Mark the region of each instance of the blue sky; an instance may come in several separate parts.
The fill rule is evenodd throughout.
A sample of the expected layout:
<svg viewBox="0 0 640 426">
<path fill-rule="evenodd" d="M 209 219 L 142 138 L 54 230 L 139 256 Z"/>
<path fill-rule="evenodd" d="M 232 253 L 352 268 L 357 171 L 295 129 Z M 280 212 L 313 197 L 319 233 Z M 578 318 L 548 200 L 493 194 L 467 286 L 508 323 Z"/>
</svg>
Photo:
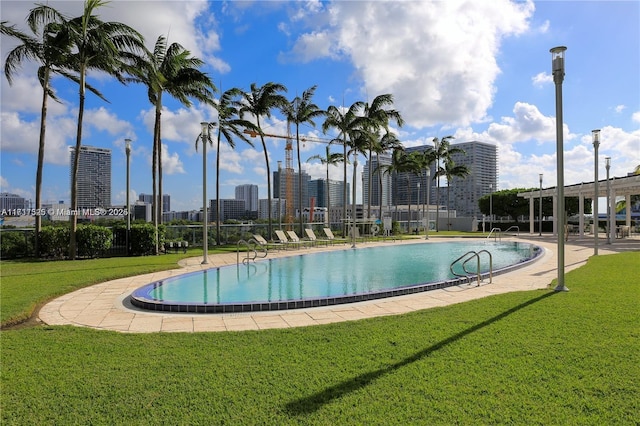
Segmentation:
<svg viewBox="0 0 640 426">
<path fill-rule="evenodd" d="M 539 186 L 539 172 L 544 174 L 543 187 L 556 185 L 555 89 L 551 76 L 551 47 L 566 45 L 566 74 L 563 86 L 565 184 L 592 181 L 594 163 L 591 129 L 601 128 L 599 175 L 605 177 L 604 157 L 611 156 L 611 176 L 624 176 L 640 163 L 640 1 L 571 1 L 520 2 L 471 0 L 466 2 L 450 1 L 283 1 L 113 1 L 97 11 L 102 19 L 123 22 L 142 32 L 150 49 L 161 34 L 181 44 L 207 63 L 203 68 L 222 90 L 234 87 L 245 89 L 271 81 L 287 86 L 289 100 L 314 85 L 318 86 L 314 100 L 321 108 L 371 100 L 378 94 L 391 93 L 407 124 L 396 131 L 405 146 L 425 145 L 435 136 L 454 135 L 459 142 L 478 140 L 499 146 L 499 189 Z M 131 195 L 151 192 L 151 151 L 153 111 L 142 85 L 123 86 L 101 74 L 91 74 L 88 81 L 102 91 L 109 104 L 92 95 L 87 96 L 83 144 L 112 149 L 112 203 L 125 204 L 125 138 L 132 138 Z M 36 64 L 24 63 L 10 87 L 3 76 L 1 83 L 1 149 L 0 190 L 16 193 L 34 201 L 41 90 L 35 77 Z M 213 109 L 196 103 L 190 109 L 165 96 L 162 127 L 164 150 L 164 192 L 171 194 L 172 210 L 198 209 L 202 204 L 202 150 L 194 151 L 201 121 L 216 121 Z M 78 88 L 58 77 L 53 84 L 62 103 L 49 102 L 43 193 L 43 201 L 69 200 L 69 147 L 75 143 Z M 255 149 L 239 141 L 235 150 L 222 147 L 221 198 L 233 198 L 236 184 L 258 183 L 261 198 L 267 197 L 264 155 L 258 139 Z M 22 28 L 33 1 L 1 1 L 1 18 Z M 267 139 L 272 171 L 284 157 L 284 140 Z M 48 1 L 50 5 L 71 16 L 81 15 L 81 1 Z M 208 198 L 215 198 L 215 150 L 208 149 Z M 286 124 L 278 113 L 264 125 L 266 133 L 286 134 Z M 325 154 L 322 144 L 308 143 L 301 148 L 303 161 L 315 154 Z M 324 178 L 326 169 L 318 161 L 302 165 L 313 178 Z M 3 70 L 6 55 L 16 42 L 3 36 L 1 41 Z M 323 138 L 318 121 L 316 128 L 305 126 L 304 133 Z M 330 170 L 331 179 L 342 179 L 342 166 Z"/>
</svg>

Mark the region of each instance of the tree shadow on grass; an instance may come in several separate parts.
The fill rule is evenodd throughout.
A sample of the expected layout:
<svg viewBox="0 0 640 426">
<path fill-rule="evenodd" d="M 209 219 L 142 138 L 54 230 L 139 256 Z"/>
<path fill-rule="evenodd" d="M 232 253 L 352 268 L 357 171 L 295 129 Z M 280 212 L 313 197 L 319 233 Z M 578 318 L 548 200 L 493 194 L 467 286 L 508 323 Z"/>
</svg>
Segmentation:
<svg viewBox="0 0 640 426">
<path fill-rule="evenodd" d="M 286 412 L 292 415 L 308 415 L 318 410 L 323 406 L 348 394 L 364 387 L 381 377 L 412 363 L 416 362 L 453 343 L 522 309 L 558 293 L 554 291 L 551 291 L 520 304 L 504 312 L 466 329 L 461 331 L 398 362 L 387 367 L 357 376 L 351 379 L 337 384 L 312 395 L 288 403 L 285 407 Z"/>
</svg>

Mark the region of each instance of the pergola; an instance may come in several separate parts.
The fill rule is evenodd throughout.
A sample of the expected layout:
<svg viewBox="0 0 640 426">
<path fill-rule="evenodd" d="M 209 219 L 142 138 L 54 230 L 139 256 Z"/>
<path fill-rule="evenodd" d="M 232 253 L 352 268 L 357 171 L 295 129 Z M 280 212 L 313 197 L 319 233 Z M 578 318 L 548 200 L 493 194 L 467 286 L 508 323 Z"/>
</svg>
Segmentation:
<svg viewBox="0 0 640 426">
<path fill-rule="evenodd" d="M 598 198 L 607 196 L 607 186 L 609 186 L 610 193 L 609 204 L 610 202 L 609 211 L 615 211 L 615 201 L 617 196 L 625 196 L 627 206 L 631 205 L 630 196 L 640 194 L 640 175 L 634 175 L 623 177 L 613 177 L 608 180 L 598 180 Z M 593 199 L 596 195 L 594 182 L 582 183 L 564 186 L 564 193 L 565 197 L 579 197 L 579 232 L 581 237 L 584 233 L 584 199 L 587 198 Z M 534 200 L 544 197 L 553 197 L 553 211 L 557 212 L 557 186 L 545 189 L 519 193 L 518 196 L 529 199 L 529 217 L 530 233 L 534 233 Z M 626 208 L 626 226 L 631 227 L 631 208 Z M 557 236 L 557 223 L 556 219 L 558 215 L 554 213 L 553 224 L 553 233 Z M 609 229 L 612 240 L 615 236 L 615 229 Z"/>
</svg>

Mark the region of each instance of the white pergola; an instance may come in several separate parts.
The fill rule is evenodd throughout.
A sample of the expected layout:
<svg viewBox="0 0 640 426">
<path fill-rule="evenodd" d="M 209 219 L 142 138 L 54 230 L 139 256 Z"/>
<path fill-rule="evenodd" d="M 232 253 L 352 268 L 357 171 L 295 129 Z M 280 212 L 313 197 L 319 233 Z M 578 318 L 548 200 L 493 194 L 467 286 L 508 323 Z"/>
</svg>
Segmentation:
<svg viewBox="0 0 640 426">
<path fill-rule="evenodd" d="M 640 175 L 634 175 L 623 177 L 613 177 L 608 180 L 598 180 L 598 198 L 607 196 L 607 184 L 609 182 L 610 192 L 609 207 L 610 211 L 615 211 L 615 201 L 617 196 L 625 196 L 627 206 L 631 205 L 630 196 L 640 194 Z M 544 189 L 520 193 L 517 196 L 529 199 L 529 217 L 530 233 L 534 234 L 534 200 L 544 197 L 553 197 L 553 234 L 557 235 L 557 205 L 557 187 L 553 187 Z M 565 197 L 579 197 L 579 233 L 583 237 L 584 229 L 584 198 L 594 199 L 595 195 L 595 187 L 594 182 L 582 183 L 564 186 L 564 193 Z M 631 227 L 631 211 L 629 207 L 626 210 L 626 225 Z M 615 229 L 610 229 L 610 237 L 615 239 Z"/>
</svg>

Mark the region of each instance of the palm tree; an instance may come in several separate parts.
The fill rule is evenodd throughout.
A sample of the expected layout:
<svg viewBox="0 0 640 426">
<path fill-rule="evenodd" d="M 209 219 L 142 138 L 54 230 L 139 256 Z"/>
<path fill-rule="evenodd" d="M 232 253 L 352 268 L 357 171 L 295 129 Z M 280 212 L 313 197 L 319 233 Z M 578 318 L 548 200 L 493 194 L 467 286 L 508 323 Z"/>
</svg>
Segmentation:
<svg viewBox="0 0 640 426">
<path fill-rule="evenodd" d="M 394 153 L 397 149 L 403 150 L 404 148 L 399 139 L 391 132 L 387 131 L 380 139 L 376 146 L 379 148 L 376 152 L 376 162 L 378 169 L 380 166 L 379 154 L 392 150 Z M 382 219 L 382 210 L 383 206 L 382 204 L 383 194 L 382 175 L 377 171 L 378 176 L 379 192 L 379 209 L 380 219 Z"/>
<path fill-rule="evenodd" d="M 285 85 L 269 82 L 258 88 L 255 82 L 251 84 L 250 92 L 243 94 L 244 103 L 240 110 L 240 118 L 244 118 L 244 114 L 250 114 L 254 116 L 256 121 L 255 124 L 260 137 L 265 157 L 265 162 L 267 171 L 268 215 L 268 238 L 272 238 L 272 226 L 271 185 L 270 168 L 268 152 L 264 138 L 264 134 L 260 124 L 260 116 L 270 118 L 272 109 L 276 108 L 281 109 L 285 108 L 288 103 L 287 99 L 279 92 L 287 92 Z"/>
<path fill-rule="evenodd" d="M 442 175 L 446 177 L 447 181 L 447 225 L 449 231 L 450 229 L 450 188 L 451 182 L 454 177 L 464 178 L 470 174 L 470 169 L 465 165 L 457 165 L 450 157 L 444 162 L 444 166 L 442 169 Z M 459 150 L 463 153 L 465 151 Z"/>
<path fill-rule="evenodd" d="M 357 119 L 357 126 L 369 136 L 368 145 L 369 157 L 367 158 L 371 159 L 372 152 L 376 150 L 376 145 L 378 141 L 378 132 L 383 129 L 388 132 L 390 121 L 395 121 L 400 128 L 404 123 L 402 116 L 397 110 L 389 109 L 393 104 L 393 96 L 390 94 L 383 94 L 375 97 L 371 104 L 364 104 L 363 115 Z M 370 166 L 368 176 L 368 200 L 367 215 L 370 216 L 371 210 L 371 195 L 372 169 Z"/>
<path fill-rule="evenodd" d="M 431 153 L 429 159 L 434 160 L 435 158 L 436 168 L 435 173 L 433 178 L 437 181 L 436 188 L 436 232 L 439 232 L 439 206 L 440 184 L 440 177 L 446 175 L 446 172 L 440 164 L 441 159 L 445 162 L 450 161 L 452 154 L 465 152 L 461 149 L 456 147 L 452 147 L 450 141 L 455 138 L 451 136 L 446 136 L 441 139 L 434 137 L 433 139 L 434 145 L 434 149 Z"/>
<path fill-rule="evenodd" d="M 410 172 L 413 168 L 410 157 L 404 149 L 403 147 L 398 147 L 392 150 L 391 164 L 387 165 L 379 166 L 383 174 L 396 175 L 395 183 L 396 185 L 395 192 L 397 197 L 398 191 L 398 185 L 400 180 L 397 175 L 400 173 Z M 398 218 L 398 205 L 396 201 L 396 218 Z"/>
<path fill-rule="evenodd" d="M 166 37 L 160 35 L 157 40 L 153 52 L 148 52 L 144 59 L 137 63 L 135 76 L 126 80 L 142 83 L 148 88 L 148 100 L 155 108 L 155 113 L 152 160 L 153 201 L 154 205 L 153 213 L 155 232 L 156 255 L 158 251 L 158 224 L 162 224 L 162 210 L 163 206 L 162 189 L 162 162 L 161 117 L 163 104 L 162 98 L 165 92 L 189 108 L 192 104 L 190 98 L 209 103 L 216 89 L 209 77 L 197 69 L 205 63 L 201 60 L 191 56 L 190 52 L 178 43 L 173 43 L 167 47 Z"/>
<path fill-rule="evenodd" d="M 332 128 L 337 130 L 339 135 L 329 143 L 340 143 L 343 147 L 343 235 L 346 235 L 347 201 L 348 197 L 347 184 L 347 171 L 349 139 L 355 130 L 357 122 L 356 121 L 359 112 L 364 106 L 364 102 L 358 101 L 351 105 L 348 109 L 340 108 L 333 106 L 329 106 L 325 114 L 326 119 L 322 125 L 322 129 L 325 134 Z"/>
<path fill-rule="evenodd" d="M 257 127 L 252 123 L 239 117 L 239 112 L 242 105 L 238 99 L 243 93 L 241 89 L 237 88 L 232 88 L 222 93 L 221 97 L 214 105 L 218 113 L 218 123 L 216 159 L 216 240 L 218 247 L 221 243 L 220 236 L 220 181 L 219 177 L 220 173 L 220 144 L 223 136 L 230 148 L 235 149 L 234 136 L 247 143 L 253 147 L 253 143 L 247 138 L 243 132 L 244 129 L 258 131 Z"/>
<path fill-rule="evenodd" d="M 145 51 L 142 35 L 127 25 L 116 22 L 103 22 L 94 14 L 95 10 L 108 2 L 101 0 L 86 0 L 82 15 L 69 21 L 65 26 L 73 46 L 73 52 L 70 58 L 74 70 L 78 73 L 79 89 L 79 102 L 74 162 L 71 171 L 71 211 L 77 211 L 77 178 L 81 146 L 86 87 L 86 75 L 89 69 L 95 69 L 116 77 L 119 81 L 124 82 L 123 72 L 132 72 L 129 66 L 132 56 Z M 69 257 L 74 260 L 76 256 L 76 240 L 77 218 L 73 213 L 70 217 L 71 222 Z"/>
<path fill-rule="evenodd" d="M 326 165 L 326 189 L 325 187 L 326 194 L 327 216 L 329 227 L 331 222 L 330 219 L 330 193 L 329 170 L 329 166 L 339 164 L 337 163 L 344 162 L 346 165 L 346 162 L 342 153 L 331 153 L 329 144 L 326 147 L 326 155 L 323 157 L 319 155 L 315 155 L 309 158 L 307 161 L 316 160 L 320 160 L 322 164 Z"/>
<path fill-rule="evenodd" d="M 357 220 L 356 209 L 356 198 L 357 168 L 358 164 L 356 155 L 361 154 L 367 159 L 367 151 L 370 146 L 370 142 L 372 138 L 371 134 L 361 130 L 353 130 L 349 135 L 349 148 L 348 155 L 353 155 L 352 191 L 352 229 L 353 245 L 354 249 L 356 240 L 355 236 L 356 218 Z"/>
<path fill-rule="evenodd" d="M 52 73 L 58 73 L 71 77 L 65 68 L 68 66 L 67 61 L 70 45 L 67 38 L 63 36 L 59 30 L 59 25 L 66 24 L 66 18 L 55 9 L 48 6 L 41 5 L 30 10 L 26 21 L 34 36 L 27 35 L 8 25 L 6 20 L 0 24 L 0 33 L 16 38 L 22 43 L 8 53 L 5 63 L 5 76 L 11 86 L 14 73 L 25 59 L 35 60 L 40 63 L 37 74 L 43 90 L 41 109 L 40 128 L 38 150 L 35 192 L 35 207 L 37 212 L 41 211 L 42 203 L 41 199 L 45 144 L 46 125 L 48 102 L 49 97 L 60 103 L 50 83 Z M 35 253 L 38 258 L 40 249 L 40 236 L 42 220 L 42 214 L 35 214 Z"/>
<path fill-rule="evenodd" d="M 303 225 L 304 221 L 302 211 L 303 200 L 302 199 L 302 176 L 300 150 L 300 133 L 299 129 L 301 124 L 308 123 L 315 127 L 314 118 L 324 115 L 324 111 L 319 108 L 316 104 L 311 101 L 317 87 L 315 85 L 303 92 L 302 96 L 297 96 L 283 108 L 283 112 L 286 116 L 289 123 L 294 123 L 296 131 L 297 154 L 298 172 L 298 207 L 300 218 L 300 226 L 299 231 L 302 236 L 303 232 Z"/>
</svg>

